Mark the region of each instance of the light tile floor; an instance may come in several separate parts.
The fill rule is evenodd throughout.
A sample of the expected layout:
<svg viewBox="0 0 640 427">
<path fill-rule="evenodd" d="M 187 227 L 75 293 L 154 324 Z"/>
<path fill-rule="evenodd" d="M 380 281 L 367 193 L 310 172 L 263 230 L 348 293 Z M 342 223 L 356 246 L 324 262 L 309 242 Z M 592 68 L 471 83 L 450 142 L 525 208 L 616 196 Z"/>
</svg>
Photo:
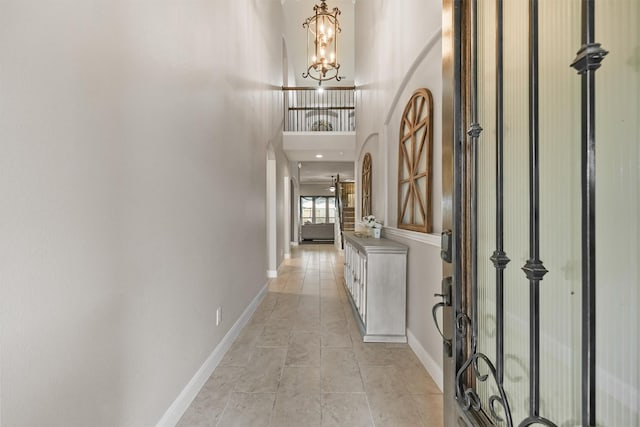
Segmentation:
<svg viewBox="0 0 640 427">
<path fill-rule="evenodd" d="M 363 343 L 343 286 L 343 262 L 341 254 L 331 245 L 302 245 L 294 249 L 292 256 L 280 269 L 278 278 L 270 281 L 268 293 L 250 320 L 180 421 L 179 426 L 301 427 L 328 426 L 368 427 L 439 426 L 443 424 L 442 394 L 410 348 L 404 344 Z"/>
</svg>

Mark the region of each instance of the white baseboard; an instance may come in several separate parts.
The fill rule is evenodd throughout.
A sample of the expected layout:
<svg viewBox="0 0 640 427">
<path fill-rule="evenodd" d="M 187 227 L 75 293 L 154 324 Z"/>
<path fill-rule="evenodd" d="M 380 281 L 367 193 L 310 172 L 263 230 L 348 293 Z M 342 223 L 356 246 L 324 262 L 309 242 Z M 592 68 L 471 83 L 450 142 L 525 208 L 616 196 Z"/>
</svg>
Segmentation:
<svg viewBox="0 0 640 427">
<path fill-rule="evenodd" d="M 296 241 L 291 241 L 290 244 L 292 246 L 297 246 L 300 244 Z"/>
<path fill-rule="evenodd" d="M 268 289 L 268 283 L 266 283 L 242 314 L 205 361 L 165 413 L 155 427 L 174 427 L 186 411 L 220 362 L 243 328 L 247 323 L 266 294 Z"/>
<path fill-rule="evenodd" d="M 291 258 L 291 254 L 289 253 L 285 253 L 284 255 L 284 259 L 289 259 Z"/>
<path fill-rule="evenodd" d="M 267 270 L 267 277 L 270 278 L 277 278 L 278 276 L 277 270 Z"/>
<path fill-rule="evenodd" d="M 432 358 L 426 350 L 408 328 L 407 330 L 408 344 L 417 356 L 440 390 L 443 391 L 443 370 L 439 364 Z"/>
</svg>

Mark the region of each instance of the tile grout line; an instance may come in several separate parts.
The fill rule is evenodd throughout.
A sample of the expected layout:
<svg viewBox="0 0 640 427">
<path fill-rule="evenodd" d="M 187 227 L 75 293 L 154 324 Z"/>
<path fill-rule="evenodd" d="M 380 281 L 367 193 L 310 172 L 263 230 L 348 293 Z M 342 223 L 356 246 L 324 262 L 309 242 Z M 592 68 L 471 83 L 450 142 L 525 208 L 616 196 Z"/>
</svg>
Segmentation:
<svg viewBox="0 0 640 427">
<path fill-rule="evenodd" d="M 267 426 L 275 426 L 278 405 L 278 395 L 286 393 L 282 387 L 285 368 L 317 368 L 320 372 L 319 405 L 319 419 L 321 425 L 330 412 L 325 412 L 326 397 L 332 395 L 364 395 L 367 413 L 372 427 L 377 425 L 373 414 L 371 397 L 365 386 L 362 367 L 368 365 L 359 360 L 355 350 L 356 340 L 352 330 L 353 313 L 345 302 L 343 277 L 338 275 L 338 266 L 341 255 L 328 256 L 311 251 L 309 256 L 301 257 L 294 252 L 281 274 L 287 279 L 268 288 L 268 292 L 271 296 L 264 320 L 259 321 L 263 328 L 262 336 L 268 322 L 288 319 L 292 321 L 287 312 L 293 303 L 296 317 L 301 313 L 306 317 L 309 308 L 318 310 L 319 330 L 294 330 L 292 326 L 288 332 L 287 345 L 257 345 L 260 341 L 256 338 L 252 344 L 253 348 L 284 349 L 284 358 L 280 366 L 275 393 L 267 393 L 274 395 Z M 350 352 L 355 358 L 355 364 L 362 387 L 362 391 L 337 392 L 323 389 L 322 373 L 323 365 L 323 353 L 334 350 Z M 320 342 L 320 359 L 318 365 L 287 365 L 287 357 L 292 345 L 292 339 L 296 333 L 309 334 L 316 334 Z M 334 341 L 326 341 L 334 345 L 323 346 L 323 335 L 332 333 L 330 329 L 324 329 L 325 322 L 335 315 L 343 318 L 349 345 L 335 345 Z M 246 395 L 266 393 L 245 393 L 235 391 L 240 379 L 256 356 L 257 351 L 253 351 L 233 387 L 215 425 L 220 426 L 224 417 L 232 412 L 229 406 L 234 393 L 241 393 Z M 412 398 L 410 404 L 423 424 L 428 421 L 423 415 L 415 396 L 424 396 L 424 393 L 410 393 L 406 394 Z M 301 307 L 304 296 L 317 297 L 317 304 Z M 278 318 L 271 318 L 278 309 Z M 386 363 L 380 366 L 395 366 L 392 364 Z M 392 348 L 388 348 L 389 353 L 395 353 Z M 358 406 L 364 411 L 364 405 Z"/>
</svg>

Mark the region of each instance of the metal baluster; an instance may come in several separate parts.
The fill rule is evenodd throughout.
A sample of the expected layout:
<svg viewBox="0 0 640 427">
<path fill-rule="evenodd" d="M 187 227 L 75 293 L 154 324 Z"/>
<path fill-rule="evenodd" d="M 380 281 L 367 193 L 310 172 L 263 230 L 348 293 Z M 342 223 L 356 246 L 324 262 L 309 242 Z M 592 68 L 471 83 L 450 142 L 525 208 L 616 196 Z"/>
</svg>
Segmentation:
<svg viewBox="0 0 640 427">
<path fill-rule="evenodd" d="M 582 0 L 582 38 L 583 44 L 571 66 L 582 76 L 582 136 L 581 157 L 582 179 L 581 186 L 582 200 L 581 204 L 582 210 L 582 328 L 582 425 L 591 427 L 596 425 L 596 283 L 595 268 L 596 264 L 595 241 L 595 197 L 596 173 L 595 162 L 595 117 L 596 113 L 595 94 L 595 72 L 608 52 L 601 48 L 600 44 L 595 42 L 595 0 Z"/>
<path fill-rule="evenodd" d="M 316 101 L 314 106 L 319 107 L 318 113 L 318 117 L 317 115 L 318 120 L 322 120 L 325 119 L 326 113 L 326 111 L 324 105 L 322 105 L 321 98 L 318 91 L 314 91 Z M 321 130 L 320 127 L 319 130 Z"/>
<path fill-rule="evenodd" d="M 332 94 L 332 90 L 331 92 L 325 91 L 325 93 L 321 94 L 323 108 L 325 109 L 323 110 L 324 116 L 324 122 L 325 122 L 327 126 L 326 128 L 328 129 L 329 121 L 329 105 L 330 107 L 329 101 Z"/>
<path fill-rule="evenodd" d="M 529 176 L 530 216 L 529 220 L 530 236 L 530 258 L 522 268 L 529 280 L 530 294 L 530 377 L 529 416 L 521 422 L 519 426 L 543 425 L 555 427 L 555 424 L 540 415 L 540 283 L 547 272 L 540 257 L 539 196 L 539 85 L 538 8 L 538 0 L 530 0 L 529 23 Z"/>
<path fill-rule="evenodd" d="M 356 123 L 355 122 L 355 115 L 356 99 L 356 95 L 355 90 L 351 93 L 352 99 L 352 105 L 351 103 L 352 108 L 351 112 L 352 114 L 350 122 L 350 130 L 355 130 Z"/>
<path fill-rule="evenodd" d="M 472 27 L 470 32 L 471 40 L 471 53 L 470 57 L 471 65 L 471 86 L 470 91 L 471 113 L 470 119 L 471 123 L 467 133 L 470 138 L 470 142 L 472 146 L 472 164 L 471 213 L 471 255 L 472 297 L 471 307 L 472 313 L 472 353 L 476 353 L 477 349 L 478 331 L 478 276 L 477 272 L 478 240 L 478 223 L 477 219 L 478 213 L 478 206 L 477 202 L 478 192 L 478 140 L 483 128 L 478 124 L 478 105 L 477 94 L 478 90 L 477 79 L 477 0 L 473 0 L 472 5 Z"/>
<path fill-rule="evenodd" d="M 503 34 L 504 30 L 503 17 L 503 0 L 497 0 L 496 9 L 497 28 L 496 33 L 496 249 L 490 258 L 496 271 L 496 363 L 497 381 L 502 385 L 504 376 L 504 270 L 510 261 L 504 250 L 504 217 L 503 213 L 504 201 L 504 175 L 503 171 L 504 155 L 504 130 L 503 115 L 504 111 L 503 92 Z"/>
</svg>

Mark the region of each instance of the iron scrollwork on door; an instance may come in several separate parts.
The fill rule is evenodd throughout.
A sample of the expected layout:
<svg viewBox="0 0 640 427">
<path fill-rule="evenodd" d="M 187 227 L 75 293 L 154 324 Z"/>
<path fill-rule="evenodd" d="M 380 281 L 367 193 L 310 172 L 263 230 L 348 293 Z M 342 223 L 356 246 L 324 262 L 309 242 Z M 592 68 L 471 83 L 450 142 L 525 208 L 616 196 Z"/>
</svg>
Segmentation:
<svg viewBox="0 0 640 427">
<path fill-rule="evenodd" d="M 497 395 L 492 395 L 489 399 L 489 413 L 494 420 L 500 422 L 505 421 L 508 427 L 513 427 L 513 422 L 511 412 L 506 394 L 502 384 L 497 381 L 496 369 L 492 362 L 485 354 L 476 352 L 468 359 L 458 371 L 456 377 L 456 397 L 463 409 L 467 411 L 471 409 L 478 412 L 483 411 L 482 402 L 474 387 L 465 386 L 465 382 L 463 378 L 464 374 L 471 368 L 477 380 L 481 382 L 485 382 L 490 378 L 494 380 L 498 393 Z M 489 373 L 481 373 L 480 362 L 484 362 Z M 504 412 L 505 418 L 500 417 L 499 412 Z M 497 406 L 501 407 L 500 411 Z"/>
<path fill-rule="evenodd" d="M 462 352 L 456 348 L 455 398 L 462 411 L 491 418 L 488 422 L 513 427 L 514 423 L 504 384 L 504 271 L 510 261 L 503 244 L 503 198 L 504 194 L 503 153 L 503 28 L 503 0 L 496 0 L 495 105 L 495 151 L 496 171 L 495 180 L 496 246 L 491 258 L 496 273 L 496 335 L 495 362 L 485 354 L 478 351 L 478 302 L 477 247 L 474 241 L 478 235 L 477 214 L 478 151 L 477 147 L 482 128 L 478 122 L 477 52 L 478 0 L 469 0 L 466 21 L 470 27 L 468 43 L 472 44 L 465 57 L 469 62 L 468 120 L 469 125 L 466 152 L 466 171 L 473 184 L 467 187 L 471 242 L 468 250 L 471 272 L 470 303 L 455 314 L 455 335 L 450 342 L 463 344 Z M 595 277 L 593 273 L 595 254 L 591 240 L 595 234 L 595 118 L 595 87 L 593 74 L 607 53 L 593 40 L 594 20 L 594 0 L 583 0 L 583 45 L 572 65 L 583 78 L 582 98 L 583 107 L 582 186 L 583 304 L 582 425 L 595 426 L 595 324 L 590 316 L 595 312 Z M 529 282 L 529 348 L 530 352 L 528 414 L 517 425 L 521 427 L 536 425 L 556 427 L 555 423 L 540 415 L 540 285 L 547 271 L 540 257 L 540 227 L 538 213 L 540 206 L 539 133 L 538 90 L 539 86 L 538 19 L 538 0 L 529 0 L 529 189 L 529 258 L 522 269 Z M 481 398 L 476 388 L 477 383 L 494 382 L 488 397 Z"/>
</svg>

